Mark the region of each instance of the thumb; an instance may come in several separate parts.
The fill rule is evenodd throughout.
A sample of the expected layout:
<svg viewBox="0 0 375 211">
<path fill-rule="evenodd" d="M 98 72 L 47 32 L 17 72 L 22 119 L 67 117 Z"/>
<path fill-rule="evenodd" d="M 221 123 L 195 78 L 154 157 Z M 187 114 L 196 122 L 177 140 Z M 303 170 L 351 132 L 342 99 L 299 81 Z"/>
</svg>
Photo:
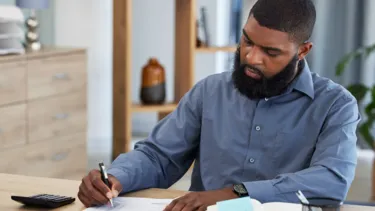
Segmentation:
<svg viewBox="0 0 375 211">
<path fill-rule="evenodd" d="M 111 184 L 111 191 L 113 195 L 113 197 L 117 197 L 122 191 L 122 186 L 120 182 L 113 176 L 109 176 L 109 178 L 108 179 Z"/>
</svg>

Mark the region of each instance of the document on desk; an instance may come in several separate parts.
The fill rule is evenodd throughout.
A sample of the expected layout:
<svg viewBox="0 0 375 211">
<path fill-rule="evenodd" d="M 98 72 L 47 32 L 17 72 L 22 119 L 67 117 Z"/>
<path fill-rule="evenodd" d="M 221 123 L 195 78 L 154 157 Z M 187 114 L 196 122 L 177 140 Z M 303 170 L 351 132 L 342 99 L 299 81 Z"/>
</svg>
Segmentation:
<svg viewBox="0 0 375 211">
<path fill-rule="evenodd" d="M 104 205 L 96 207 L 91 207 L 84 210 L 85 211 L 125 211 L 163 211 L 164 209 L 173 199 L 156 199 L 148 198 L 128 197 L 118 197 L 113 200 L 114 205 L 113 209 L 110 205 Z"/>
</svg>

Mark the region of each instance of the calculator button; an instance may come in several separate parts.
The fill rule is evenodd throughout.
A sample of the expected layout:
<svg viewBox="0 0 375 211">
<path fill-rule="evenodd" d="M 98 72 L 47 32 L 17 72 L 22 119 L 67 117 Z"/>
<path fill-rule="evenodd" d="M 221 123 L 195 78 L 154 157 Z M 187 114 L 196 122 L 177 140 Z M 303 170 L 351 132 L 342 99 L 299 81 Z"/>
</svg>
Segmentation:
<svg viewBox="0 0 375 211">
<path fill-rule="evenodd" d="M 52 201 L 57 202 L 62 202 L 67 200 L 65 198 L 61 198 L 59 199 L 52 199 Z"/>
</svg>

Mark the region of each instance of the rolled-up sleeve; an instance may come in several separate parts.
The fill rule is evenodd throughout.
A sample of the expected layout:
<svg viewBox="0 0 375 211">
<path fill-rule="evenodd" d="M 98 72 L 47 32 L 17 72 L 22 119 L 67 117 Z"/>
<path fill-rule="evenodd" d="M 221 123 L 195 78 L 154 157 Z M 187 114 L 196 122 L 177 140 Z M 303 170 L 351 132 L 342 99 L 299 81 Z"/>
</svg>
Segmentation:
<svg viewBox="0 0 375 211">
<path fill-rule="evenodd" d="M 146 188 L 167 188 L 173 184 L 184 175 L 191 165 L 195 158 L 199 144 L 200 127 L 201 123 L 202 97 L 203 81 L 200 81 L 188 92 L 183 97 L 175 110 L 159 122 L 154 128 L 147 139 L 140 141 L 135 145 L 135 149 L 127 153 L 123 153 L 116 158 L 108 169 L 108 173 L 114 176 L 119 180 L 123 187 L 123 193 Z"/>
<path fill-rule="evenodd" d="M 298 199 L 295 194 L 300 189 L 306 197 L 326 197 L 336 199 L 341 201 L 345 200 L 347 193 L 354 178 L 357 161 L 357 148 L 356 146 L 357 138 L 356 134 L 357 126 L 361 118 L 358 110 L 357 101 L 350 94 L 346 94 L 339 97 L 330 109 L 316 144 L 316 148 L 311 161 L 309 168 L 294 173 L 282 174 L 271 180 L 261 181 L 251 181 L 243 183 L 249 192 L 250 197 L 257 199 L 262 202 L 281 201 L 294 202 L 298 203 Z"/>
</svg>

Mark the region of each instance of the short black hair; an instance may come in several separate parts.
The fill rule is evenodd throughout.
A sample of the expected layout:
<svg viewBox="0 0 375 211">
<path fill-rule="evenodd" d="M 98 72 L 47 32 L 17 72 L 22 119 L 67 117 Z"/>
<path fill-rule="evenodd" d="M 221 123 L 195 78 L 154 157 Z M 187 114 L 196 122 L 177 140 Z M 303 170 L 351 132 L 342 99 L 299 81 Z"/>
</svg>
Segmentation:
<svg viewBox="0 0 375 211">
<path fill-rule="evenodd" d="M 258 0 L 254 5 L 250 11 L 249 16 L 253 16 L 257 21 L 260 25 L 271 29 L 280 31 L 285 32 L 289 34 L 291 40 L 298 43 L 302 43 L 310 39 L 315 24 L 316 18 L 316 12 L 314 3 L 310 0 Z"/>
</svg>

